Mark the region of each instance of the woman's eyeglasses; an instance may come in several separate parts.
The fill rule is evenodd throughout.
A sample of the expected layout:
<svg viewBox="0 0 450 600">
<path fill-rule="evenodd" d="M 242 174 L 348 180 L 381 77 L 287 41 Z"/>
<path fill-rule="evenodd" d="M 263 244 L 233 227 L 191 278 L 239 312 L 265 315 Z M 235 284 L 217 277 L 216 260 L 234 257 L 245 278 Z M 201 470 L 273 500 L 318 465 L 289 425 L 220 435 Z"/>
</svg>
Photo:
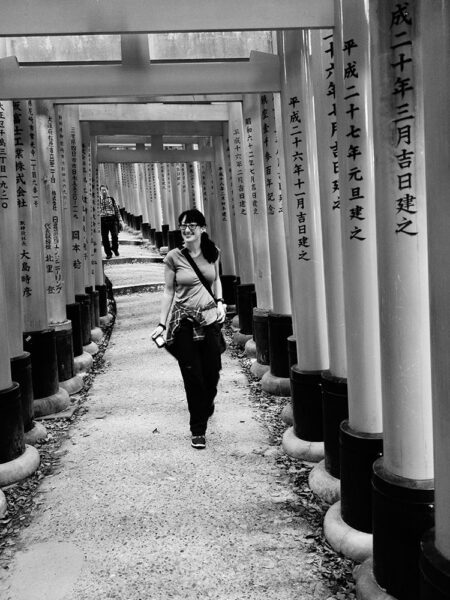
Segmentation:
<svg viewBox="0 0 450 600">
<path fill-rule="evenodd" d="M 188 229 L 192 232 L 195 230 L 198 225 L 197 223 L 187 223 L 185 224 L 181 224 L 178 228 L 182 231 L 186 231 L 184 230 Z"/>
</svg>

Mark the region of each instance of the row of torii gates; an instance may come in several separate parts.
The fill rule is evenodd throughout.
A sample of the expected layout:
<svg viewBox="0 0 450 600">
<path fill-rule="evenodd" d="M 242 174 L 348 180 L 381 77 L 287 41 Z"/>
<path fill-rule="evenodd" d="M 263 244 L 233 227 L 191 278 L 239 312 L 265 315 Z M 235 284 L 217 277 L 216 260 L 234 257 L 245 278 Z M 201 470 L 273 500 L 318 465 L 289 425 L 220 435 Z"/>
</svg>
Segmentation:
<svg viewBox="0 0 450 600">
<path fill-rule="evenodd" d="M 162 2 L 97 2 L 94 8 L 87 0 L 62 8 L 51 2 L 4 1 L 0 36 L 115 32 L 122 33 L 122 64 L 113 66 L 22 66 L 0 45 L 0 267 L 0 326 L 4 337 L 0 352 L 1 435 L 0 480 L 3 486 L 33 473 L 40 457 L 31 444 L 43 434 L 32 418 L 66 409 L 72 392 L 80 389 L 82 372 L 90 367 L 103 324 L 109 320 L 99 234 L 98 185 L 105 181 L 123 208 L 126 221 L 161 249 L 177 244 L 176 217 L 185 207 L 196 205 L 206 213 L 211 234 L 221 248 L 225 300 L 237 306 L 238 342 L 257 355 L 252 370 L 268 393 L 292 396 L 292 409 L 283 415 L 291 423 L 282 444 L 290 455 L 318 463 L 310 475 L 311 489 L 332 503 L 324 522 L 326 540 L 337 550 L 363 563 L 356 575 L 359 598 L 450 599 L 450 309 L 450 118 L 447 106 L 450 93 L 450 6 L 443 0 L 294 0 L 247 2 L 192 1 L 168 7 Z M 252 53 L 250 61 L 233 64 L 149 65 L 146 31 L 274 30 L 274 54 Z M 161 102 L 139 103 L 152 90 Z"/>
</svg>

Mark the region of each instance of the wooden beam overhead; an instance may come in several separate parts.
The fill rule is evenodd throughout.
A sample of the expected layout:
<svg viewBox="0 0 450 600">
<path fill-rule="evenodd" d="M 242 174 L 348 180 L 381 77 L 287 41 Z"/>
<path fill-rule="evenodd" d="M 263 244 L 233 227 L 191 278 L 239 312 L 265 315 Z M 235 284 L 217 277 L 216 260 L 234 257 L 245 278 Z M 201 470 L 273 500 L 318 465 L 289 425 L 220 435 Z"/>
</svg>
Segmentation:
<svg viewBox="0 0 450 600">
<path fill-rule="evenodd" d="M 84 66 L 43 66 L 21 67 L 15 57 L 0 58 L 0 97 L 5 100 L 24 99 L 52 99 L 101 97 L 110 96 L 119 97 L 161 95 L 233 94 L 275 92 L 280 91 L 279 57 L 268 53 L 265 60 L 259 60 L 242 62 L 171 64 L 152 64 L 136 67 L 120 65 Z"/>
<path fill-rule="evenodd" d="M 333 26 L 333 0 L 226 0 L 159 0 L 79 0 L 75 2 L 56 0 L 1 0 L 0 36 L 27 36 L 126 33 L 160 33 L 167 32 L 267 30 L 299 28 L 329 28 Z"/>
<path fill-rule="evenodd" d="M 242 101 L 242 94 L 215 94 L 169 96 L 143 96 L 138 98 L 133 96 L 131 91 L 130 96 L 125 96 L 120 98 L 114 97 L 83 98 L 82 102 L 88 104 L 98 104 L 137 103 L 199 103 L 222 102 L 238 102 Z M 79 104 L 79 98 L 66 98 L 64 99 L 55 99 L 55 104 Z"/>
<path fill-rule="evenodd" d="M 221 136 L 223 132 L 223 123 L 220 121 L 203 121 L 196 122 L 180 121 L 176 122 L 166 121 L 130 121 L 126 122 L 102 121 L 95 121 L 89 123 L 89 131 L 92 136 L 99 135 L 138 135 L 187 136 L 196 136 L 200 137 Z"/>
<path fill-rule="evenodd" d="M 144 150 L 114 149 L 98 147 L 97 152 L 97 161 L 100 163 L 148 163 L 152 162 L 169 163 L 191 162 L 196 161 L 202 162 L 215 160 L 213 150 L 209 148 L 205 148 L 197 150 Z"/>
<path fill-rule="evenodd" d="M 79 105 L 79 117 L 80 121 L 196 121 L 228 121 L 228 106 L 224 104 L 202 105 L 162 104 L 122 104 L 108 105 Z"/>
<path fill-rule="evenodd" d="M 125 135 L 119 136 L 102 136 L 97 136 L 97 144 L 101 144 L 110 146 L 124 144 L 150 144 L 154 147 L 154 139 L 150 136 Z M 166 136 L 163 140 L 165 144 L 194 144 L 199 142 L 199 139 L 205 139 L 205 136 Z"/>
</svg>

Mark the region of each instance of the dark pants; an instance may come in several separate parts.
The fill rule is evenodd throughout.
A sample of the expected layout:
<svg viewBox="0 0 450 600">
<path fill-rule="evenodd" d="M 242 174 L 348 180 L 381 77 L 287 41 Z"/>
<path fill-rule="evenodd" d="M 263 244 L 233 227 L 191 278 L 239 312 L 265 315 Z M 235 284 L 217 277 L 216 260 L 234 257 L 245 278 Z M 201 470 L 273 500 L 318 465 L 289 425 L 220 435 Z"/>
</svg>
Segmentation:
<svg viewBox="0 0 450 600">
<path fill-rule="evenodd" d="M 116 217 L 101 217 L 101 234 L 103 247 L 105 252 L 107 256 L 111 256 L 113 251 L 118 253 L 118 223 Z M 109 234 L 111 234 L 111 244 L 109 238 Z"/>
<path fill-rule="evenodd" d="M 207 422 L 213 411 L 214 404 L 221 367 L 221 355 L 219 347 L 217 329 L 215 324 L 205 327 L 205 338 L 201 341 L 193 341 L 192 322 L 184 319 L 176 333 L 174 349 L 176 353 L 184 383 L 190 416 L 190 427 L 192 435 L 205 435 Z"/>
</svg>

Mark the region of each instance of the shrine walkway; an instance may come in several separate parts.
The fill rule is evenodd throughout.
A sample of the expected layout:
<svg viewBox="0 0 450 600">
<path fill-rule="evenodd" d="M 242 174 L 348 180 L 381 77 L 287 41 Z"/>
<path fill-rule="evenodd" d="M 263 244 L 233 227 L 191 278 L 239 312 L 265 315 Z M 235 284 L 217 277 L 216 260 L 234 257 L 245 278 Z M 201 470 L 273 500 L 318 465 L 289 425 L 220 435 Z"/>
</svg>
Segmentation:
<svg viewBox="0 0 450 600">
<path fill-rule="evenodd" d="M 311 529 L 294 509 L 295 495 L 284 473 L 276 463 L 268 432 L 257 418 L 248 397 L 248 382 L 236 359 L 225 353 L 216 411 L 208 430 L 206 451 L 191 449 L 187 410 L 181 378 L 174 358 L 151 342 L 150 333 L 159 319 L 160 291 L 116 294 L 117 317 L 105 356 L 106 369 L 95 376 L 86 405 L 88 410 L 72 427 L 62 450 L 61 469 L 41 483 L 42 504 L 29 527 L 23 530 L 17 543 L 18 550 L 0 585 L 1 600 L 150 600 L 210 598 L 216 600 L 324 600 L 333 596 L 308 559 L 305 537 Z M 163 264 L 135 262 L 137 257 L 155 257 L 154 251 L 123 243 L 120 247 L 121 260 L 112 259 L 104 269 L 115 286 L 162 282 Z M 122 242 L 133 240 L 132 234 L 121 234 Z"/>
</svg>

